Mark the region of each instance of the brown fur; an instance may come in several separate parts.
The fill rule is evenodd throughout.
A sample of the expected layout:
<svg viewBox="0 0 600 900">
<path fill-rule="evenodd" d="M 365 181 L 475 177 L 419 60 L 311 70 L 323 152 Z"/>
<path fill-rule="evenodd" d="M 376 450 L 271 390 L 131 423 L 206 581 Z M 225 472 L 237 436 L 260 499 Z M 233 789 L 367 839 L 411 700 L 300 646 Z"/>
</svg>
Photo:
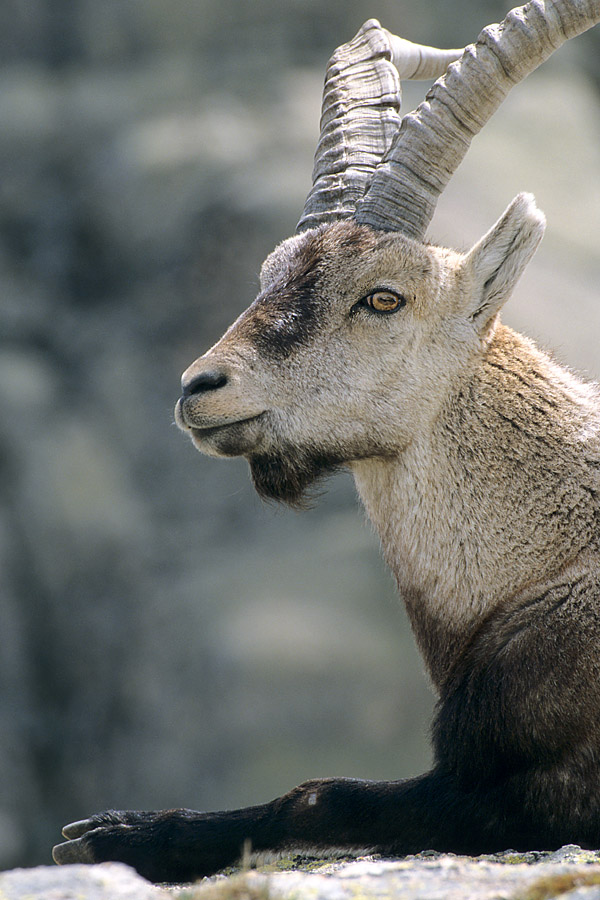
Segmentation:
<svg viewBox="0 0 600 900">
<path fill-rule="evenodd" d="M 543 220 L 530 197 L 519 196 L 491 231 L 465 256 L 343 222 L 289 239 L 263 265 L 261 294 L 218 343 L 186 371 L 175 419 L 200 450 L 217 456 L 246 455 L 259 494 L 299 505 L 312 484 L 341 464 L 349 466 L 394 574 L 439 700 L 433 728 L 434 766 L 428 774 L 401 782 L 366 782 L 341 779 L 313 780 L 262 806 L 222 813 L 109 811 L 64 829 L 68 841 L 54 850 L 59 862 L 120 859 L 155 880 L 181 880 L 211 872 L 235 860 L 248 839 L 256 851 L 308 847 L 371 848 L 383 853 L 406 854 L 429 848 L 473 854 L 503 849 L 547 849 L 568 842 L 600 846 L 600 405 L 595 387 L 582 383 L 498 320 L 498 313 L 542 236 Z M 396 313 L 379 315 L 363 301 L 374 290 L 392 291 L 405 299 Z"/>
</svg>

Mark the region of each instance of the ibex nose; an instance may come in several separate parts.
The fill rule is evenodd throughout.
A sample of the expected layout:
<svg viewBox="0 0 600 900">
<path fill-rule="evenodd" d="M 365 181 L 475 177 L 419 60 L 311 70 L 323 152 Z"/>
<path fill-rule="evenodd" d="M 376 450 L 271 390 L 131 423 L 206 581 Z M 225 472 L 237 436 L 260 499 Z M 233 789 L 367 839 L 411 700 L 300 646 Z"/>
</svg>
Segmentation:
<svg viewBox="0 0 600 900">
<path fill-rule="evenodd" d="M 187 380 L 182 380 L 182 389 L 183 399 L 193 395 L 218 389 L 226 385 L 228 381 L 228 377 L 225 372 L 217 370 L 209 370 L 194 375 Z"/>
</svg>

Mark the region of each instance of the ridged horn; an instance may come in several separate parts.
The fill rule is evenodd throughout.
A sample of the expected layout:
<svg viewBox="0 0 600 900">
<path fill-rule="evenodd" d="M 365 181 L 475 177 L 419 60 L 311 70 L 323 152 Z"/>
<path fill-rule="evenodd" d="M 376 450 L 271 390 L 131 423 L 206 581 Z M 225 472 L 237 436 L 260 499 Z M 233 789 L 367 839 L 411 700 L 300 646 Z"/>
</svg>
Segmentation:
<svg viewBox="0 0 600 900">
<path fill-rule="evenodd" d="M 472 139 L 494 113 L 513 85 L 521 81 L 567 40 L 590 28 L 600 21 L 600 0 L 532 0 L 524 6 L 512 9 L 501 24 L 487 26 L 481 33 L 476 43 L 467 47 L 460 61 L 450 66 L 446 74 L 437 81 L 416 111 L 405 116 L 388 152 L 379 166 L 364 197 L 357 202 L 355 220 L 378 229 L 400 231 L 415 239 L 422 239 L 431 220 L 439 196 L 465 155 Z"/>
<path fill-rule="evenodd" d="M 390 34 L 375 18 L 366 22 L 352 40 L 335 51 L 327 67 L 323 96 L 320 137 L 315 156 L 312 187 L 296 231 L 350 217 L 354 214 L 358 200 L 363 196 L 377 167 L 400 126 L 401 78 L 424 79 L 438 77 L 463 50 L 443 50 L 417 45 Z"/>
</svg>

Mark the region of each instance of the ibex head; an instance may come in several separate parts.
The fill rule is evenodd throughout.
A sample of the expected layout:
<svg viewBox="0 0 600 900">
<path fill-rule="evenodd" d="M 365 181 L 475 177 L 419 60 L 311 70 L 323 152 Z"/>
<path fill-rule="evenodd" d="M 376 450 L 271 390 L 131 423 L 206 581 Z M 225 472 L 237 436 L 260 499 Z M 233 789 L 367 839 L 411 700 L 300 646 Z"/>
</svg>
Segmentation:
<svg viewBox="0 0 600 900">
<path fill-rule="evenodd" d="M 297 504 L 314 479 L 353 459 L 395 456 L 430 425 L 451 390 L 477 360 L 493 332 L 496 317 L 541 239 L 545 221 L 530 195 L 519 195 L 488 234 L 466 255 L 423 243 L 438 197 L 465 154 L 471 140 L 515 84 L 546 59 L 557 46 L 600 20 L 600 0 L 535 0 L 509 14 L 501 25 L 487 27 L 455 64 L 460 52 L 419 47 L 387 33 L 374 19 L 365 24 L 353 41 L 337 50 L 328 66 L 313 184 L 295 235 L 280 244 L 262 265 L 260 294 L 217 344 L 190 366 L 182 378 L 183 395 L 176 407 L 176 421 L 201 451 L 218 456 L 244 455 L 249 461 L 255 485 L 261 495 Z M 416 111 L 399 120 L 400 87 L 398 71 L 403 77 L 434 77 L 445 72 Z"/>
</svg>

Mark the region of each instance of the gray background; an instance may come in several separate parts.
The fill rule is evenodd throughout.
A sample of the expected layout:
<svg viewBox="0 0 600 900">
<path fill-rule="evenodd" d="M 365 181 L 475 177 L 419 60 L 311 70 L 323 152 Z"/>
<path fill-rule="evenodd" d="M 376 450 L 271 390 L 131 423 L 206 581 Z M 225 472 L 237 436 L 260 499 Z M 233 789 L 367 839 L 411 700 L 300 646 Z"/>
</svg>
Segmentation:
<svg viewBox="0 0 600 900">
<path fill-rule="evenodd" d="M 171 424 L 180 374 L 254 297 L 260 263 L 273 244 L 293 231 L 309 186 L 325 60 L 371 15 L 410 39 L 449 46 L 467 44 L 487 22 L 502 18 L 509 5 L 491 0 L 286 0 L 102 0 L 3 0 L 0 20 L 0 866 L 47 862 L 62 823 L 107 807 L 223 807 L 265 801 L 306 778 L 327 774 L 393 779 L 418 773 L 428 764 L 427 725 L 433 702 L 391 581 L 346 475 L 332 480 L 317 508 L 301 514 L 261 505 L 252 492 L 244 462 L 203 459 Z M 433 240 L 467 248 L 490 226 L 518 190 L 532 190 L 549 218 L 549 232 L 507 309 L 506 320 L 536 337 L 572 366 L 599 377 L 600 186 L 599 33 L 568 45 L 512 95 L 479 138 L 443 198 L 430 232 Z M 425 85 L 405 89 L 405 109 L 420 101 Z"/>
</svg>

